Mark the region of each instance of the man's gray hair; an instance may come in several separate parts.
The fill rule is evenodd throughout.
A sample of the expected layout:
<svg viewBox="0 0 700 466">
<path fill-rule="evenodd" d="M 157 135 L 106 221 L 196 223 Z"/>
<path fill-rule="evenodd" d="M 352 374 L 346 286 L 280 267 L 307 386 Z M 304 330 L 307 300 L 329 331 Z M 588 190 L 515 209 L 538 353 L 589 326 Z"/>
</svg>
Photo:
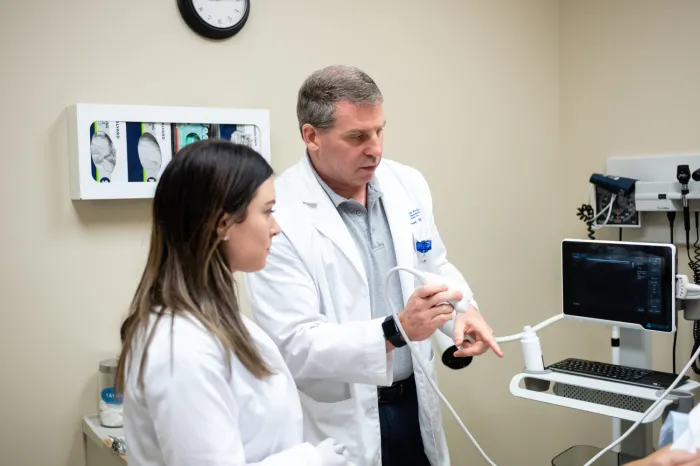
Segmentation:
<svg viewBox="0 0 700 466">
<path fill-rule="evenodd" d="M 297 104 L 297 115 L 300 130 L 307 123 L 317 129 L 322 130 L 332 127 L 335 121 L 335 105 L 341 101 L 347 101 L 356 105 L 375 105 L 383 101 L 383 97 L 378 87 L 372 78 L 364 72 L 356 67 L 340 65 L 334 65 L 319 70 L 310 75 L 304 82 L 299 90 Z"/>
</svg>

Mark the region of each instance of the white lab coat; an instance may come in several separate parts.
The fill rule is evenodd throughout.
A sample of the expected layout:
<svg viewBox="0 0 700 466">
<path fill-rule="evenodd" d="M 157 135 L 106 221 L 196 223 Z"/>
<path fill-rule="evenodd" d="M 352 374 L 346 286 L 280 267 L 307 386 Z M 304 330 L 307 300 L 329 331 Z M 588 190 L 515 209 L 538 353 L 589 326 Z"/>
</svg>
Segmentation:
<svg viewBox="0 0 700 466">
<path fill-rule="evenodd" d="M 353 240 L 335 207 L 314 176 L 309 160 L 305 155 L 300 162 L 280 175 L 275 183 L 277 204 L 275 216 L 283 232 L 274 239 L 265 270 L 245 276 L 254 316 L 259 324 L 277 344 L 298 386 L 303 407 L 305 440 L 315 443 L 331 435 L 348 448 L 353 462 L 359 465 L 381 465 L 380 424 L 378 414 L 377 386 L 390 386 L 393 376 L 393 357 L 386 353 L 381 323 L 383 318 L 372 320 L 368 285 L 362 262 Z M 463 279 L 459 271 L 447 261 L 445 249 L 434 223 L 431 194 L 426 180 L 417 170 L 384 158 L 376 172 L 383 195 L 382 199 L 391 229 L 398 265 L 419 268 Z M 430 339 L 415 345 L 430 374 L 422 374 L 417 363 L 413 363 L 419 403 L 419 418 L 425 451 L 432 466 L 448 466 L 450 462 L 442 422 L 438 397 L 427 382 L 426 376 L 436 380 L 435 359 Z M 404 304 L 418 285 L 412 275 L 400 273 Z M 423 257 L 415 250 L 415 241 L 432 240 L 432 250 Z M 452 321 L 445 330 L 451 335 Z"/>
<path fill-rule="evenodd" d="M 161 318 L 149 349 L 144 375 L 144 392 L 137 387 L 137 372 L 141 359 L 141 344 L 136 345 L 128 370 L 124 399 L 124 428 L 129 466 L 240 466 L 244 465 L 281 466 L 298 465 L 321 466 L 321 459 L 314 447 L 302 440 L 302 413 L 296 388 L 276 346 L 256 324 L 244 317 L 247 327 L 261 354 L 276 374 L 266 379 L 258 380 L 232 354 L 229 373 L 219 342 L 200 323 L 190 316 L 178 316 L 174 320 L 171 366 L 171 316 Z"/>
</svg>

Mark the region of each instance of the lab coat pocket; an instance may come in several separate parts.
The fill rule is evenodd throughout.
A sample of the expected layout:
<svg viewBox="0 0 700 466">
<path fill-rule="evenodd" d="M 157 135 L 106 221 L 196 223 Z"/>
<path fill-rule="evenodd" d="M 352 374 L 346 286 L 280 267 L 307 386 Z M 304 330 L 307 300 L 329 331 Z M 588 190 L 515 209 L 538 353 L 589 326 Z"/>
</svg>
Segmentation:
<svg viewBox="0 0 700 466">
<path fill-rule="evenodd" d="M 337 440 L 353 452 L 357 452 L 357 441 L 355 417 L 356 411 L 355 398 L 350 398 L 335 402 L 321 402 L 300 391 L 299 394 L 304 413 L 304 436 L 315 444 L 329 437 Z"/>
<path fill-rule="evenodd" d="M 428 362 L 427 366 L 428 370 L 428 374 L 427 374 L 432 380 L 437 381 L 436 376 L 437 378 L 436 371 L 436 354 L 432 347 L 430 349 L 430 357 L 428 358 Z"/>
<path fill-rule="evenodd" d="M 426 378 L 430 378 L 433 382 L 437 383 L 436 362 L 437 360 L 435 352 L 430 344 L 422 344 L 417 347 L 419 356 L 423 367 L 426 369 L 424 373 L 421 367 L 421 378 L 417 382 L 419 391 L 423 391 L 423 396 L 426 401 L 438 400 L 437 396 L 432 388 Z M 413 364 L 415 369 L 419 368 L 418 363 L 414 360 Z"/>
</svg>

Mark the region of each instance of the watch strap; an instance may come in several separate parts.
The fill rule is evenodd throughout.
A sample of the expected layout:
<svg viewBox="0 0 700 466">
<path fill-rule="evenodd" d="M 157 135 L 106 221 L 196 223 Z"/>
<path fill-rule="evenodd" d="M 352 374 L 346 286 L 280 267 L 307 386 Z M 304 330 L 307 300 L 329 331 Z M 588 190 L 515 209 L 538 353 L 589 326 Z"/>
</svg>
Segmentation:
<svg viewBox="0 0 700 466">
<path fill-rule="evenodd" d="M 395 321 L 393 315 L 390 315 L 383 321 L 382 326 L 385 340 L 389 341 L 394 347 L 399 348 L 405 346 L 406 342 L 403 338 Z"/>
</svg>

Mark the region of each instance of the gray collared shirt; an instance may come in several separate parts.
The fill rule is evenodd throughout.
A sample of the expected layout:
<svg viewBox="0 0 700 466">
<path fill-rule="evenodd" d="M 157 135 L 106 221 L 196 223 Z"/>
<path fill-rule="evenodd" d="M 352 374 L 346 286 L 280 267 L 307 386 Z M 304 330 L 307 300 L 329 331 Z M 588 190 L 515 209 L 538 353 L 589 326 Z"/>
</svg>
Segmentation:
<svg viewBox="0 0 700 466">
<path fill-rule="evenodd" d="M 356 200 L 344 198 L 333 191 L 320 177 L 313 168 L 314 175 L 334 204 L 354 241 L 361 256 L 368 282 L 372 318 L 380 318 L 392 314 L 383 296 L 385 274 L 396 265 L 396 260 L 392 236 L 382 201 L 382 193 L 375 176 L 369 183 L 367 189 L 367 208 Z M 394 350 L 394 381 L 400 381 L 410 376 L 413 372 L 411 355 L 409 347 L 405 346 Z M 398 274 L 393 274 L 389 284 L 390 300 L 398 306 L 404 302 Z"/>
</svg>

